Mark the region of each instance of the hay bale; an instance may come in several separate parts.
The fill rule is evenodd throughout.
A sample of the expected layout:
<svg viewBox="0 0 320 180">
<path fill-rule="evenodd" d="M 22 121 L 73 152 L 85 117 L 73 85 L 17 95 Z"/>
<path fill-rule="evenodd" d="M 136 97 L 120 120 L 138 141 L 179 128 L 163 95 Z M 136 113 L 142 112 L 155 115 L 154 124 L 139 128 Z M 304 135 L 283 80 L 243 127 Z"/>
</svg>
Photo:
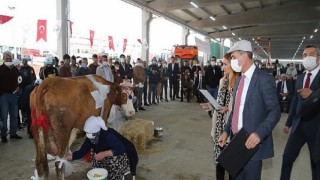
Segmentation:
<svg viewBox="0 0 320 180">
<path fill-rule="evenodd" d="M 140 119 L 134 119 L 132 120 L 126 121 L 120 130 L 120 133 L 134 144 L 138 152 L 138 153 L 142 153 L 147 149 L 147 145 L 149 141 L 153 139 L 153 121 L 149 121 Z"/>
</svg>

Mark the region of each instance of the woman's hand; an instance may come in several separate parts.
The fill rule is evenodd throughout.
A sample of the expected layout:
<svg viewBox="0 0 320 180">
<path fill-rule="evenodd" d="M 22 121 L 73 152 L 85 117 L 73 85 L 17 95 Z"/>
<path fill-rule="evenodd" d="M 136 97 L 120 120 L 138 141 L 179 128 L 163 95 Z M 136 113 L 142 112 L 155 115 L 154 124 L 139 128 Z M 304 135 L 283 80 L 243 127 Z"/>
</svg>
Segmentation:
<svg viewBox="0 0 320 180">
<path fill-rule="evenodd" d="M 101 151 L 103 152 L 99 152 L 99 153 L 94 155 L 95 160 L 99 161 L 103 160 L 106 156 L 105 155 L 105 151 Z"/>
<path fill-rule="evenodd" d="M 210 104 L 208 103 L 202 103 L 200 104 L 205 111 L 210 111 Z"/>
<path fill-rule="evenodd" d="M 66 159 L 70 161 L 73 159 L 72 154 L 73 153 L 69 150 L 66 154 Z"/>
<path fill-rule="evenodd" d="M 225 113 L 230 110 L 229 109 L 228 107 L 221 107 L 219 111 L 221 113 Z"/>
</svg>

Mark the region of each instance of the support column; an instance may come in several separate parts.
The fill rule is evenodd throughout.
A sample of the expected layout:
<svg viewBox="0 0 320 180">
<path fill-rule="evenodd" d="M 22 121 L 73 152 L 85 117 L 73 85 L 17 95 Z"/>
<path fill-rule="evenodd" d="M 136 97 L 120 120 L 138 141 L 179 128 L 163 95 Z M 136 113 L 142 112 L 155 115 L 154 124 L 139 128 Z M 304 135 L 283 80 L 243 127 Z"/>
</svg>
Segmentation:
<svg viewBox="0 0 320 180">
<path fill-rule="evenodd" d="M 188 45 L 188 37 L 190 34 L 190 30 L 186 28 L 182 28 L 182 45 Z"/>
<path fill-rule="evenodd" d="M 223 57 L 225 53 L 224 50 L 224 40 L 226 40 L 222 38 L 220 41 L 220 56 L 222 57 L 216 57 L 217 59 Z"/>
<path fill-rule="evenodd" d="M 150 44 L 150 23 L 152 19 L 152 13 L 148 12 L 144 10 L 142 10 L 142 38 L 141 40 L 145 39 L 148 44 L 149 46 Z M 142 46 L 141 51 L 141 56 L 142 60 L 146 60 L 148 64 L 149 62 L 149 48 L 147 49 Z"/>
<path fill-rule="evenodd" d="M 210 57 L 211 52 L 207 52 L 209 53 L 204 53 L 203 62 L 203 63 L 208 61 L 210 59 L 209 55 Z M 209 45 L 210 47 L 211 45 L 211 39 L 206 37 L 205 39 L 205 43 L 206 41 Z"/>
<path fill-rule="evenodd" d="M 69 6 L 69 0 L 56 0 L 56 8 L 57 6 L 56 14 L 56 18 L 57 20 L 61 20 L 61 28 L 58 36 L 57 45 L 57 54 L 60 60 L 62 58 L 64 54 L 68 53 L 69 42 L 68 31 L 68 27 L 69 11 L 70 7 Z"/>
</svg>

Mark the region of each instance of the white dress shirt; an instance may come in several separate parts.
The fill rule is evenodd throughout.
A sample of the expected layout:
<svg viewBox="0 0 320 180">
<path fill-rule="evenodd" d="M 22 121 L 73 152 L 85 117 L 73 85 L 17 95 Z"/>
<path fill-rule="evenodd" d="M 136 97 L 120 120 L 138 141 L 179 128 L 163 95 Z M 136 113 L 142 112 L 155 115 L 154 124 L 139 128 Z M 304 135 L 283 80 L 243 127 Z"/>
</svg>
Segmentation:
<svg viewBox="0 0 320 180">
<path fill-rule="evenodd" d="M 310 72 L 312 74 L 310 77 L 310 86 L 308 87 L 310 87 L 315 77 L 318 73 L 320 69 L 320 66 L 318 65 L 319 66 Z M 306 71 L 306 75 L 304 77 L 303 86 L 304 87 L 306 80 L 308 75 L 307 75 L 309 72 L 310 71 Z"/>
<path fill-rule="evenodd" d="M 243 91 L 242 92 L 241 100 L 239 110 L 238 126 L 238 130 L 240 130 L 243 126 L 243 112 L 245 104 L 245 102 L 249 86 L 254 72 L 256 67 L 253 63 L 252 66 L 242 75 L 245 75 Z"/>
<path fill-rule="evenodd" d="M 288 91 L 287 87 L 287 83 L 286 82 L 288 81 L 284 80 L 286 81 L 282 81 L 281 87 L 281 89 L 283 85 L 283 93 L 287 93 Z"/>
</svg>

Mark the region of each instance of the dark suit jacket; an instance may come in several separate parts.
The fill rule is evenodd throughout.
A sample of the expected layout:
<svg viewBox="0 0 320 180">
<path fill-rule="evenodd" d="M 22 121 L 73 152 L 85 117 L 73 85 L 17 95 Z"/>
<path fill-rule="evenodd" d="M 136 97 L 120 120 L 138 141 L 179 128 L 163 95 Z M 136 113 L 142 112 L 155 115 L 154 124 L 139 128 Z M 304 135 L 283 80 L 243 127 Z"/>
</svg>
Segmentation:
<svg viewBox="0 0 320 180">
<path fill-rule="evenodd" d="M 293 94 L 294 89 L 293 82 L 292 80 L 287 80 L 285 81 L 289 95 L 290 96 L 294 95 Z M 279 95 L 281 92 L 282 85 L 282 81 L 279 81 L 277 85 L 277 94 Z"/>
<path fill-rule="evenodd" d="M 275 81 L 273 76 L 262 70 L 255 68 L 247 93 L 243 113 L 243 127 L 250 133 L 254 132 L 258 134 L 261 139 L 260 145 L 260 149 L 256 153 L 250 160 L 260 160 L 270 158 L 274 156 L 273 143 L 272 135 L 272 131 L 280 119 L 280 109 L 279 102 L 277 97 L 277 93 Z M 226 125 L 225 130 L 229 135 L 231 132 L 231 126 L 233 111 L 232 111 Z M 235 100 L 235 97 L 241 77 L 239 77 L 236 82 L 233 94 Z M 234 107 L 234 100 L 233 102 L 233 109 Z"/>
<path fill-rule="evenodd" d="M 291 127 L 291 133 L 295 132 L 295 131 L 301 120 L 308 121 L 315 121 L 320 119 L 320 112 L 318 115 L 311 119 L 302 119 L 302 113 L 301 111 L 304 100 L 303 99 L 296 91 L 303 88 L 303 83 L 306 72 L 298 76 L 295 84 L 295 88 L 293 97 L 289 114 L 288 118 L 286 122 L 286 126 Z M 311 86 L 310 84 L 310 89 L 314 91 L 316 91 L 320 86 L 320 70 L 317 75 L 312 82 Z"/>
<path fill-rule="evenodd" d="M 133 77 L 133 70 L 131 64 L 129 64 L 125 63 L 124 68 L 121 62 L 120 64 L 119 69 L 121 77 L 123 78 L 121 79 L 125 79 L 125 76 L 127 76 L 127 79 L 132 79 Z"/>
<path fill-rule="evenodd" d="M 169 64 L 168 65 L 168 77 L 171 79 L 176 79 L 178 78 L 178 74 L 180 74 L 179 67 L 179 66 L 176 62 L 174 65 L 174 71 L 172 68 L 172 63 L 171 63 Z"/>
<path fill-rule="evenodd" d="M 207 85 L 211 88 L 217 88 L 219 86 L 220 80 L 221 79 L 223 75 L 220 67 L 217 66 L 213 67 L 210 65 L 206 68 L 205 72 L 205 76 L 204 79 L 206 85 Z"/>
</svg>

